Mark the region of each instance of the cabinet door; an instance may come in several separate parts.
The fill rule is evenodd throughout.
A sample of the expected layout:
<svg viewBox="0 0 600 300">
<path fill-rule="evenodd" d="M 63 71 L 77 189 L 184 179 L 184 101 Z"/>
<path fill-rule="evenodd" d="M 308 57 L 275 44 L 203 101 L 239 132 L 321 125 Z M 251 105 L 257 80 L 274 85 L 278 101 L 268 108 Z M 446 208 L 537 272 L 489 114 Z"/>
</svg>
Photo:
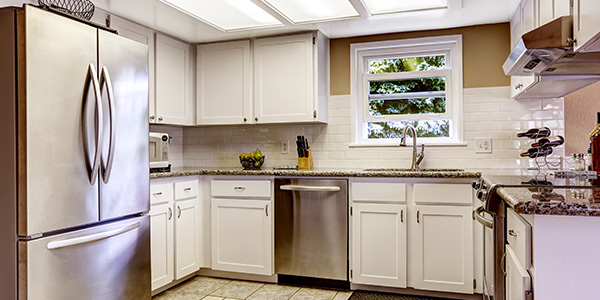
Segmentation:
<svg viewBox="0 0 600 300">
<path fill-rule="evenodd" d="M 151 222 L 150 226 L 151 234 L 151 268 L 152 290 L 155 290 L 173 281 L 174 275 L 173 228 L 173 212 L 170 202 L 165 204 L 152 206 L 150 212 L 150 218 Z"/>
<path fill-rule="evenodd" d="M 255 121 L 259 123 L 280 122 L 300 122 L 313 121 L 315 89 L 315 67 L 313 37 L 312 33 L 298 35 L 259 39 L 254 42 L 254 69 Z"/>
<path fill-rule="evenodd" d="M 198 45 L 197 50 L 197 124 L 240 124 L 253 123 L 252 116 L 252 81 L 250 49 L 250 40 L 204 45 Z"/>
<path fill-rule="evenodd" d="M 156 107 L 156 123 L 163 124 L 188 125 L 193 125 L 193 102 L 191 96 L 190 45 L 158 34 L 156 36 L 156 46 L 155 53 L 156 57 L 155 72 L 155 85 L 156 91 L 155 95 Z"/>
<path fill-rule="evenodd" d="M 510 22 L 510 32 L 511 46 L 511 50 L 515 47 L 517 43 L 520 39 L 523 32 L 521 16 L 521 11 L 520 6 L 515 12 Z"/>
<path fill-rule="evenodd" d="M 272 234 L 272 206 L 270 201 L 258 200 L 252 200 L 212 199 L 211 208 L 211 227 L 212 269 L 216 270 L 247 273 L 263 275 L 272 275 L 272 255 L 273 251 Z"/>
<path fill-rule="evenodd" d="M 554 14 L 554 4 L 555 0 L 538 0 L 539 6 L 539 24 L 540 26 L 545 24 L 550 21 L 555 17 Z"/>
<path fill-rule="evenodd" d="M 118 34 L 122 36 L 144 44 L 148 46 L 148 72 L 149 83 L 148 81 L 149 89 L 149 119 L 150 123 L 156 123 L 155 110 L 155 90 L 154 86 L 155 70 L 155 42 L 154 31 L 151 29 L 118 17 L 113 15 L 111 18 L 111 26 L 118 31 Z"/>
<path fill-rule="evenodd" d="M 597 37 L 600 30 L 600 5 L 597 0 L 574 0 L 573 13 L 573 18 L 574 22 L 573 26 L 574 34 L 574 38 L 577 40 L 575 50 L 577 50 L 581 47 L 588 48 L 588 46 L 593 46 L 594 50 L 598 51 L 600 47 L 597 45 L 588 45 L 588 41 L 591 44 Z"/>
<path fill-rule="evenodd" d="M 505 281 L 506 289 L 506 298 L 512 300 L 526 300 L 531 287 L 531 279 L 529 273 L 525 269 L 519 262 L 515 254 L 510 245 L 506 244 L 506 270 L 507 276 Z"/>
<path fill-rule="evenodd" d="M 174 206 L 175 218 L 175 279 L 178 280 L 198 270 L 200 266 L 200 247 L 198 230 L 200 227 L 198 223 L 200 219 L 198 215 L 199 211 L 196 198 L 191 200 L 179 201 L 175 202 Z"/>
<path fill-rule="evenodd" d="M 414 247 L 412 253 L 416 256 L 410 260 L 416 264 L 413 270 L 415 288 L 420 289 L 464 293 L 473 293 L 473 224 L 471 207 L 429 206 L 416 206 L 412 222 L 416 222 L 410 243 Z"/>
<path fill-rule="evenodd" d="M 406 236 L 406 206 L 393 204 L 366 204 L 354 203 L 353 207 L 352 226 L 352 248 L 353 254 L 352 265 L 353 275 L 352 282 L 356 284 L 369 284 L 373 285 L 405 288 L 407 279 L 406 260 L 407 251 Z"/>
<path fill-rule="evenodd" d="M 522 35 L 538 27 L 539 23 L 539 9 L 538 0 L 524 0 L 521 4 L 520 10 L 521 8 L 522 28 Z"/>
</svg>

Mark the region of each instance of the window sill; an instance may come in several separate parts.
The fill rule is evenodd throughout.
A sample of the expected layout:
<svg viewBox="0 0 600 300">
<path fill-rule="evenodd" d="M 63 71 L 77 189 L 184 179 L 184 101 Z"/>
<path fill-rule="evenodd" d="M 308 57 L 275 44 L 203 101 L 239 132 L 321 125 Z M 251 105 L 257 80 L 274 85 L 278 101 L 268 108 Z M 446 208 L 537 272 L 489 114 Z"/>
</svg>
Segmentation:
<svg viewBox="0 0 600 300">
<path fill-rule="evenodd" d="M 377 147 L 388 147 L 393 148 L 400 147 L 398 143 L 380 144 L 364 144 L 350 143 L 348 146 L 351 148 L 356 148 Z M 425 143 L 426 148 L 427 147 L 462 147 L 467 146 L 467 143 L 463 142 L 459 142 L 453 143 L 449 142 L 447 143 Z M 407 147 L 412 147 L 412 144 L 408 144 Z M 420 143 L 417 144 L 420 145 Z"/>
</svg>

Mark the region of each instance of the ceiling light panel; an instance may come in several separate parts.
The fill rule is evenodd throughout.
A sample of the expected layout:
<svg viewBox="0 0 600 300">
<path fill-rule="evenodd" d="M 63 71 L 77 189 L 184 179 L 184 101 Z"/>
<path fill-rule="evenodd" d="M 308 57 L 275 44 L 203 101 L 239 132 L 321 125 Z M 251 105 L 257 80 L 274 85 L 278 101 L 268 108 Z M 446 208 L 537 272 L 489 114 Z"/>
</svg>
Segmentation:
<svg viewBox="0 0 600 300">
<path fill-rule="evenodd" d="M 294 23 L 306 23 L 338 19 L 343 19 L 355 17 L 359 17 L 360 15 L 348 0 L 261 0 L 265 3 Z"/>
<path fill-rule="evenodd" d="M 447 8 L 447 0 L 362 0 L 369 10 L 371 14 L 375 15 L 377 14 L 394 13 L 407 11 L 420 10 L 443 8 Z"/>
<path fill-rule="evenodd" d="M 268 27 L 283 25 L 282 23 L 254 3 L 250 0 L 159 0 L 198 19 L 222 30 L 228 31 Z"/>
</svg>

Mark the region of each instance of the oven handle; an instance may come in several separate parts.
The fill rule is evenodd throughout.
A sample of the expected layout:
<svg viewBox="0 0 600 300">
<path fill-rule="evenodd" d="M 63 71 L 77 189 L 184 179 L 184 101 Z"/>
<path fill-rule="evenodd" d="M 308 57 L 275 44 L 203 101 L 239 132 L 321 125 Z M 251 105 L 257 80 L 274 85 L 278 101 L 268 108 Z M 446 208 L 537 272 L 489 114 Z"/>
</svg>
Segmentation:
<svg viewBox="0 0 600 300">
<path fill-rule="evenodd" d="M 485 210 L 483 206 L 481 206 L 479 207 L 473 211 L 473 215 L 476 221 L 477 221 L 484 226 L 489 228 L 493 228 L 493 220 L 485 219 L 487 218 L 483 217 L 483 213 L 485 213 Z"/>
</svg>

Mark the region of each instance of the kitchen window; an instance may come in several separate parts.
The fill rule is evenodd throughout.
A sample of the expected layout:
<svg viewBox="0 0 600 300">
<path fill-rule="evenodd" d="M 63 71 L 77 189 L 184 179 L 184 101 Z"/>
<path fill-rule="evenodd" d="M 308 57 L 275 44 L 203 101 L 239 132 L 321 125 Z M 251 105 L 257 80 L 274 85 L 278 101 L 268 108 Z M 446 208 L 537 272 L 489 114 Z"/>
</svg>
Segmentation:
<svg viewBox="0 0 600 300">
<path fill-rule="evenodd" d="M 398 145 L 404 128 L 408 123 L 417 129 L 418 144 L 441 145 L 462 144 L 462 35 L 444 36 L 351 44 L 351 54 L 352 82 L 351 86 L 352 108 L 352 145 L 357 146 Z"/>
</svg>

